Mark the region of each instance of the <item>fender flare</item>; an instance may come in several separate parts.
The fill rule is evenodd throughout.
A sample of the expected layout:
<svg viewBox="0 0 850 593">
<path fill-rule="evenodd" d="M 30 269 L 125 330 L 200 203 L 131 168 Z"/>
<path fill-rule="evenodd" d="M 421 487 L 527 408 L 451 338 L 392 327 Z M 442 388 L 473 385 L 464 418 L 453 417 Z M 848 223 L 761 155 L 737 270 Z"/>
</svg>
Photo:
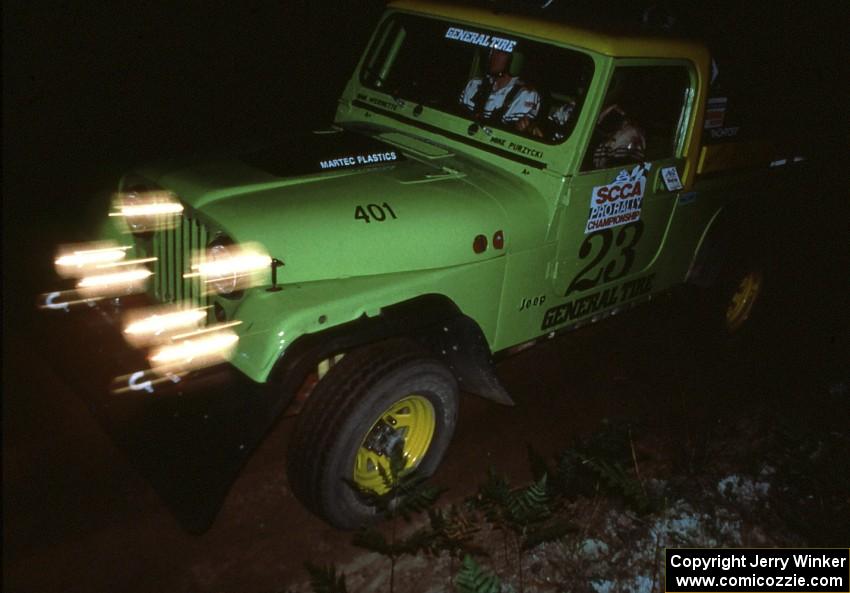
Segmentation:
<svg viewBox="0 0 850 593">
<path fill-rule="evenodd" d="M 721 208 L 713 216 L 698 245 L 694 255 L 686 277 L 686 283 L 703 288 L 709 288 L 713 286 L 720 273 L 723 261 L 728 254 L 732 231 L 727 208 Z"/>
<path fill-rule="evenodd" d="M 758 209 L 764 202 L 757 196 L 746 202 L 734 202 L 718 209 L 704 233 L 693 259 L 686 278 L 686 283 L 703 288 L 712 288 L 727 264 L 728 258 L 734 256 L 736 250 L 760 251 L 768 240 L 770 225 L 759 220 Z"/>
<path fill-rule="evenodd" d="M 389 338 L 405 336 L 417 340 L 446 363 L 457 379 L 462 389 L 504 405 L 515 405 L 494 372 L 490 348 L 480 327 L 473 319 L 463 314 L 454 302 L 441 294 L 428 294 L 382 308 L 377 316 L 371 317 L 364 316 L 323 331 L 304 335 L 295 340 L 279 359 L 272 370 L 269 383 L 280 398 L 276 411 L 281 413 L 289 404 L 297 391 L 319 362 L 332 356 L 371 343 Z"/>
</svg>

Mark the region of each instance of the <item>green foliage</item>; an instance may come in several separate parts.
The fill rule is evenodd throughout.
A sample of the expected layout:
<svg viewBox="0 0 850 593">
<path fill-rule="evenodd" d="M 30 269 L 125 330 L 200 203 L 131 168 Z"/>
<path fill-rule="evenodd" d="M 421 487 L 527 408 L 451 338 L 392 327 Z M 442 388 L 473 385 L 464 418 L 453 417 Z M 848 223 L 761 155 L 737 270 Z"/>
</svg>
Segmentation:
<svg viewBox="0 0 850 593">
<path fill-rule="evenodd" d="M 430 528 L 433 535 L 428 551 L 436 555 L 445 550 L 450 556 L 457 558 L 464 554 L 486 555 L 484 549 L 473 544 L 474 536 L 481 530 L 481 519 L 478 515 L 466 508 L 457 506 L 453 504 L 446 511 L 439 509 L 428 509 Z"/>
<path fill-rule="evenodd" d="M 547 476 L 545 473 L 540 479 L 523 489 L 513 491 L 508 499 L 507 509 L 511 523 L 523 527 L 545 520 L 552 514 L 551 499 L 547 492 Z"/>
<path fill-rule="evenodd" d="M 388 466 L 378 468 L 387 492 L 381 493 L 362 489 L 351 483 L 365 502 L 374 506 L 390 521 L 401 517 L 408 521 L 414 514 L 428 512 L 429 523 L 405 538 L 397 538 L 395 522 L 391 526 L 391 536 L 374 528 L 363 529 L 354 536 L 353 545 L 381 554 L 390 560 L 390 590 L 393 590 L 395 563 L 400 556 L 424 553 L 436 556 L 446 551 L 452 559 L 465 558 L 455 581 L 458 591 L 499 591 L 500 583 L 496 576 L 482 570 L 471 555 L 486 555 L 485 551 L 474 542 L 484 520 L 503 533 L 505 560 L 515 553 L 520 592 L 523 590 L 523 557 L 525 552 L 543 543 L 557 540 L 576 530 L 576 526 L 558 513 L 565 498 L 586 491 L 595 495 L 599 491 L 621 495 L 631 507 L 642 513 L 651 511 L 654 505 L 637 477 L 638 469 L 631 445 L 631 436 L 628 430 L 607 426 L 605 430 L 577 443 L 555 459 L 551 465 L 529 445 L 528 455 L 534 481 L 523 487 L 513 487 L 509 480 L 491 467 L 475 498 L 466 504 L 439 509 L 433 508 L 442 490 L 428 484 L 426 479 L 407 472 L 402 442 L 392 451 Z M 336 575 L 325 575 L 325 581 L 335 582 Z M 627 467 L 634 462 L 634 477 Z"/>
<path fill-rule="evenodd" d="M 517 533 L 525 533 L 530 526 L 544 521 L 552 516 L 555 505 L 547 489 L 547 475 L 543 474 L 540 479 L 524 488 L 512 489 L 507 479 L 491 469 L 488 473 L 488 479 L 480 486 L 477 500 L 484 510 L 485 516 L 499 528 L 505 528 Z"/>
<path fill-rule="evenodd" d="M 305 567 L 309 574 L 311 587 L 314 593 L 347 593 L 345 578 L 344 574 L 337 575 L 335 566 L 331 564 L 324 566 L 317 566 L 306 561 Z"/>
<path fill-rule="evenodd" d="M 407 461 L 403 451 L 403 441 L 400 441 L 393 449 L 389 458 L 389 471 L 382 466 L 378 466 L 378 471 L 387 491 L 383 493 L 379 493 L 372 490 L 363 488 L 351 481 L 347 481 L 348 485 L 357 491 L 362 500 L 367 504 L 375 507 L 386 519 L 393 519 L 400 516 L 407 520 L 414 514 L 424 511 L 432 507 L 444 490 L 429 484 L 426 477 L 412 473 L 404 473 Z"/>
<path fill-rule="evenodd" d="M 501 506 L 506 504 L 510 497 L 510 484 L 506 477 L 497 473 L 495 469 L 491 466 L 488 470 L 487 479 L 479 488 L 478 499 L 484 503 L 485 507 L 491 504 Z"/>
<path fill-rule="evenodd" d="M 575 528 L 571 523 L 553 514 L 557 506 L 557 500 L 553 499 L 548 490 L 548 479 L 545 471 L 540 477 L 525 488 L 512 489 L 507 479 L 499 475 L 491 469 L 488 473 L 488 480 L 480 487 L 477 502 L 483 507 L 485 515 L 504 536 L 505 559 L 508 559 L 508 533 L 512 538 L 516 552 L 516 565 L 520 592 L 524 590 L 523 571 L 523 553 L 545 542 L 556 540 Z"/>
<path fill-rule="evenodd" d="M 530 464 L 536 479 L 545 474 L 552 475 L 547 492 L 551 498 L 565 497 L 570 498 L 580 495 L 593 496 L 600 490 L 606 494 L 622 496 L 627 505 L 638 513 L 643 514 L 656 510 L 661 503 L 648 495 L 642 483 L 629 467 L 637 462 L 632 456 L 630 428 L 604 423 L 603 429 L 584 439 L 577 440 L 573 446 L 560 454 L 551 466 L 530 447 L 528 452 Z"/>
<path fill-rule="evenodd" d="M 387 492 L 381 493 L 362 488 L 352 482 L 348 482 L 350 486 L 356 489 L 364 502 L 373 506 L 388 520 L 392 521 L 400 517 L 408 521 L 414 513 L 430 510 L 443 491 L 427 483 L 427 478 L 410 473 L 404 473 L 408 461 L 404 454 L 404 443 L 401 439 L 390 453 L 388 469 L 379 465 L 378 470 Z M 416 531 L 409 537 L 398 540 L 394 523 L 389 541 L 380 531 L 373 528 L 364 529 L 355 534 L 352 540 L 353 545 L 379 553 L 390 560 L 390 593 L 394 591 L 395 562 L 400 556 L 416 554 L 423 550 L 433 550 L 438 535 L 427 527 Z"/>
<path fill-rule="evenodd" d="M 623 468 L 621 464 L 616 462 L 612 463 L 600 458 L 584 458 L 584 464 L 601 479 L 607 491 L 622 495 L 627 504 L 638 513 L 643 514 L 656 510 L 656 502 L 648 496 L 640 482 Z"/>
<path fill-rule="evenodd" d="M 501 586 L 500 580 L 493 574 L 482 569 L 471 556 L 467 555 L 463 561 L 462 567 L 455 579 L 455 583 L 458 593 L 499 593 Z"/>
</svg>

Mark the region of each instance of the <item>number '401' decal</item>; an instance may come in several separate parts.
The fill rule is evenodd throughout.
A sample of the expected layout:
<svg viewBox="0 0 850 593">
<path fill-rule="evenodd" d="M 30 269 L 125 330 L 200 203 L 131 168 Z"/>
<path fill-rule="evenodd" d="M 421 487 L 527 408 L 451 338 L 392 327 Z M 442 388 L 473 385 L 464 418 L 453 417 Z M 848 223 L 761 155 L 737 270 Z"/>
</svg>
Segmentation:
<svg viewBox="0 0 850 593">
<path fill-rule="evenodd" d="M 580 246 L 578 256 L 580 260 L 588 259 L 594 250 L 595 244 L 599 244 L 599 251 L 595 253 L 591 260 L 576 276 L 572 281 L 565 292 L 565 297 L 573 293 L 592 289 L 602 282 L 610 282 L 624 277 L 632 267 L 635 257 L 635 249 L 642 235 L 644 224 L 641 220 L 619 227 L 618 232 L 615 239 L 613 228 L 608 228 L 588 234 Z M 596 267 L 603 261 L 611 247 L 613 241 L 620 250 L 620 256 L 612 260 L 605 266 Z M 602 243 L 594 241 L 598 236 Z"/>
<path fill-rule="evenodd" d="M 382 222 L 389 219 L 398 219 L 391 206 L 385 202 L 381 205 L 375 204 L 369 204 L 366 206 L 360 205 L 356 206 L 354 216 L 355 220 L 362 220 L 366 223 L 370 223 L 373 219 L 377 222 Z"/>
</svg>

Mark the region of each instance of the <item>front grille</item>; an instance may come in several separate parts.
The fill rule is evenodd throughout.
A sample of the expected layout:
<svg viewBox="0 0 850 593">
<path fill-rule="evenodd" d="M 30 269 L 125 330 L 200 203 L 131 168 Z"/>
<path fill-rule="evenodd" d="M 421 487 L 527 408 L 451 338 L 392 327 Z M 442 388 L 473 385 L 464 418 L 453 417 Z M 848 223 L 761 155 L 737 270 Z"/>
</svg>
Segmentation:
<svg viewBox="0 0 850 593">
<path fill-rule="evenodd" d="M 198 277 L 183 278 L 183 275 L 191 272 L 193 254 L 203 257 L 209 238 L 210 232 L 203 223 L 188 212 L 184 212 L 178 224 L 172 228 L 156 231 L 152 238 L 152 256 L 156 257 L 152 287 L 154 297 L 161 302 L 178 304 L 183 307 L 204 307 L 209 305 L 209 295 L 205 294 L 203 283 Z"/>
</svg>

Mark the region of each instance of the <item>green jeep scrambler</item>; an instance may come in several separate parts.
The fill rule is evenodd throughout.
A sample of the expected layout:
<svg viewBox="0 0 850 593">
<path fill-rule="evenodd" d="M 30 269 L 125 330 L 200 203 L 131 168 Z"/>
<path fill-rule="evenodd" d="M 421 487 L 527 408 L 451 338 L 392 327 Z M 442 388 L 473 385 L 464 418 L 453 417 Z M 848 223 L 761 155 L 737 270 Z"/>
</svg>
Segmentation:
<svg viewBox="0 0 850 593">
<path fill-rule="evenodd" d="M 301 409 L 287 456 L 291 488 L 306 506 L 338 528 L 355 528 L 377 517 L 359 490 L 388 491 L 383 474 L 392 451 L 402 448 L 407 471 L 431 474 L 439 464 L 455 429 L 460 389 L 510 406 L 513 402 L 492 369 L 492 357 L 624 310 L 686 281 L 713 290 L 717 329 L 731 333 L 744 326 L 760 293 L 763 273 L 745 249 L 730 258 L 729 239 L 748 236 L 748 225 L 759 221 L 751 206 L 779 167 L 796 159 L 780 159 L 764 144 L 736 141 L 737 129 L 726 125 L 726 99 L 710 94 L 711 62 L 707 49 L 696 43 L 620 33 L 616 36 L 533 18 L 447 4 L 404 0 L 390 4 L 341 97 L 333 126 L 277 147 L 208 162 L 171 162 L 139 169 L 123 178 L 98 245 L 71 249 L 56 261 L 61 274 L 77 279 L 73 290 L 49 294 L 42 306 L 60 310 L 79 302 L 108 310 L 123 326 L 123 335 L 147 356 L 148 368 L 133 368 L 115 379 L 112 392 L 123 397 L 163 398 L 226 366 L 258 385 L 263 432 L 284 412 Z M 138 300 L 158 302 L 157 309 L 134 307 Z M 233 389 L 232 400 L 248 397 Z"/>
</svg>

